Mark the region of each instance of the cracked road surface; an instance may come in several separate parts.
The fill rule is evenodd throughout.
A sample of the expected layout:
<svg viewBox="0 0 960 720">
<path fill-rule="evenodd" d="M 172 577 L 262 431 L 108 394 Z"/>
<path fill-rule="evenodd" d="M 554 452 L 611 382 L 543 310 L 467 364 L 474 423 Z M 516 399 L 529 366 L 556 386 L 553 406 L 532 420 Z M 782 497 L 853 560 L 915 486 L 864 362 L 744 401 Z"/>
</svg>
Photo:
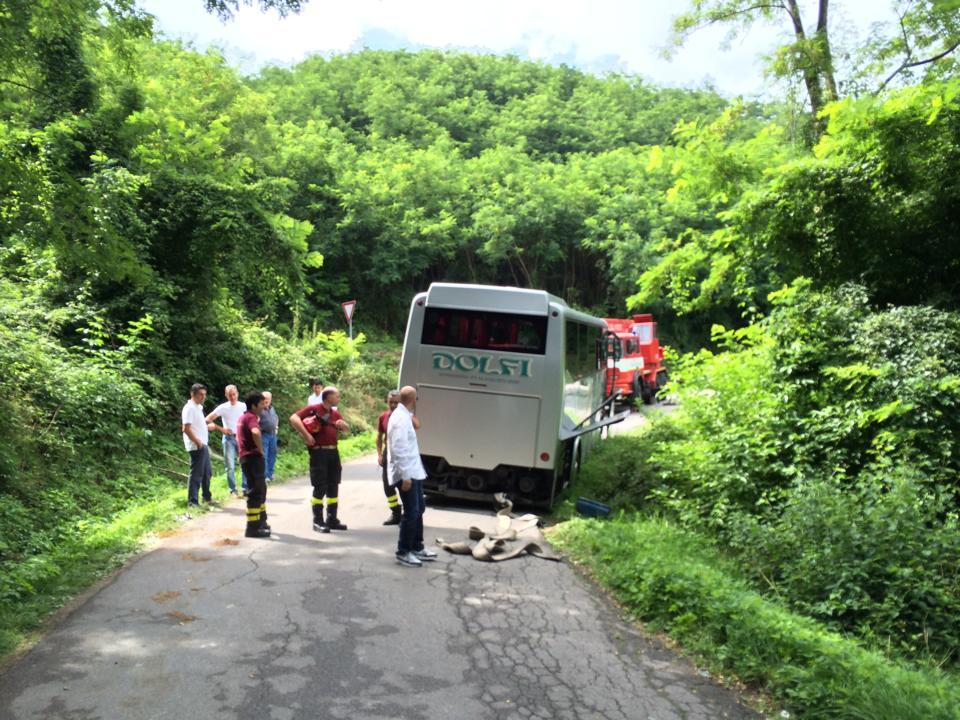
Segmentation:
<svg viewBox="0 0 960 720">
<path fill-rule="evenodd" d="M 345 464 L 340 514 L 351 530 L 323 535 L 312 532 L 307 478 L 270 488 L 267 502 L 274 536 L 267 540 L 244 539 L 245 508 L 240 500 L 190 522 L 118 573 L 0 678 L 0 719 L 120 720 L 205 718 L 276 720 L 329 718 L 431 720 L 593 719 L 636 720 L 756 718 L 732 692 L 716 685 L 686 661 L 648 640 L 566 564 L 525 557 L 501 563 L 485 563 L 441 552 L 437 562 L 410 569 L 394 562 L 396 528 L 380 526 L 387 513 L 375 459 L 371 456 Z M 427 508 L 424 539 L 465 540 L 468 526 L 495 527 L 490 508 L 452 505 Z"/>
</svg>

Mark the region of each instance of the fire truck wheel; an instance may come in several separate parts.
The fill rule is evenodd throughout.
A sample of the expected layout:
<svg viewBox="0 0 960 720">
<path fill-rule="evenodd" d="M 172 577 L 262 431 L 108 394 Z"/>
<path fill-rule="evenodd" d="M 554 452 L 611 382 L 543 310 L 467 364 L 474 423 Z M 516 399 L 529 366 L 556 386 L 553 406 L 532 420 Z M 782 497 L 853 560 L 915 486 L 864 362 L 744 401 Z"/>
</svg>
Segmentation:
<svg viewBox="0 0 960 720">
<path fill-rule="evenodd" d="M 643 404 L 648 405 L 652 403 L 655 396 L 655 391 L 652 390 L 639 374 L 634 376 L 633 387 L 634 397 L 642 400 Z"/>
<path fill-rule="evenodd" d="M 668 374 L 666 370 L 662 370 L 657 372 L 656 377 L 656 387 L 657 391 L 663 388 L 667 383 L 669 379 Z"/>
</svg>

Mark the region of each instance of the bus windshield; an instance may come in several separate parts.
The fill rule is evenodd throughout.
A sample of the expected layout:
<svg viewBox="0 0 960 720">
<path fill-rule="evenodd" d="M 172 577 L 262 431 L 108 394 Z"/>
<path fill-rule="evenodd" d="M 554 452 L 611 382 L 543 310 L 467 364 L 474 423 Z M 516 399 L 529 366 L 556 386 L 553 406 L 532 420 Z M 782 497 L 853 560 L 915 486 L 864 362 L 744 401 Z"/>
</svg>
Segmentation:
<svg viewBox="0 0 960 720">
<path fill-rule="evenodd" d="M 421 344 L 541 355 L 545 353 L 547 324 L 547 317 L 435 307 L 426 309 L 421 340 Z"/>
</svg>

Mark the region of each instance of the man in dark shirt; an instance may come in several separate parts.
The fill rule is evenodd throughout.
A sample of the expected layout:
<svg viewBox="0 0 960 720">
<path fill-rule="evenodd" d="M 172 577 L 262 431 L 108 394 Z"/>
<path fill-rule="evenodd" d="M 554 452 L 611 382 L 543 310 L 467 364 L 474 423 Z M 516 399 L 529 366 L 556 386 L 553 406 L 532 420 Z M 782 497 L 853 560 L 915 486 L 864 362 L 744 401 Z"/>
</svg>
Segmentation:
<svg viewBox="0 0 960 720">
<path fill-rule="evenodd" d="M 339 434 L 349 432 L 349 427 L 336 408 L 340 400 L 339 391 L 333 387 L 327 387 L 321 391 L 321 404 L 304 406 L 289 417 L 291 425 L 300 434 L 308 448 L 310 457 L 310 476 L 313 489 L 311 502 L 313 511 L 313 530 L 326 534 L 332 530 L 347 530 L 347 526 L 338 520 L 338 487 L 340 483 L 342 468 L 337 445 Z M 326 519 L 324 519 L 324 498 L 326 498 Z"/>
<path fill-rule="evenodd" d="M 264 457 L 259 415 L 264 398 L 262 393 L 253 391 L 245 399 L 246 409 L 237 422 L 236 433 L 241 466 L 248 479 L 249 491 L 247 498 L 247 524 L 245 536 L 252 538 L 264 538 L 270 536 L 270 529 L 266 522 L 266 490 Z"/>
</svg>

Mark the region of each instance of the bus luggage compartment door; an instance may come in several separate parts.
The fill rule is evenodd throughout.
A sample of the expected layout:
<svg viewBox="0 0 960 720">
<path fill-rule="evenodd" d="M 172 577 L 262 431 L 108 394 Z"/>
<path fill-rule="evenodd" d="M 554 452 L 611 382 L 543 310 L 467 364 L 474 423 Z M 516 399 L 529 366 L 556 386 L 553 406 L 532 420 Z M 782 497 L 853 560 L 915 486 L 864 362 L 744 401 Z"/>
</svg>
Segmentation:
<svg viewBox="0 0 960 720">
<path fill-rule="evenodd" d="M 422 422 L 419 440 L 421 454 L 443 457 L 451 466 L 490 470 L 501 464 L 529 467 L 536 466 L 536 448 L 540 408 L 540 399 L 535 397 L 436 387 L 420 384 L 418 388 L 417 414 Z"/>
</svg>

